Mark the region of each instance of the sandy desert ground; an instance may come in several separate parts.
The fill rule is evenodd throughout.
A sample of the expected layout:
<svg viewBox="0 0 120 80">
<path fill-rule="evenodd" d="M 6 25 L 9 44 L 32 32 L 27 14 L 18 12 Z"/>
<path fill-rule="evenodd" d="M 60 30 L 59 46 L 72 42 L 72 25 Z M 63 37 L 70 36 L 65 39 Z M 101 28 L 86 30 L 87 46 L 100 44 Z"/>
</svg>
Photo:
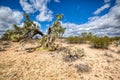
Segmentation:
<svg viewBox="0 0 120 80">
<path fill-rule="evenodd" d="M 18 49 L 23 47 L 20 46 L 19 43 L 15 42 L 13 43 L 12 41 L 10 48 L 6 48 L 6 51 L 1 51 L 0 54 L 0 80 L 120 80 L 120 52 L 119 54 L 117 50 L 119 50 L 120 48 L 120 47 L 116 47 L 113 45 L 112 44 L 108 50 L 97 49 L 93 49 L 89 47 L 91 46 L 87 44 L 73 44 L 61 43 L 62 46 L 69 46 L 74 47 L 83 48 L 85 52 L 85 56 L 81 57 L 81 58 L 71 62 L 65 62 L 61 53 L 57 52 L 58 51 L 51 52 L 44 50 L 35 51 L 30 53 L 23 50 Z M 78 69 L 77 65 L 85 65 L 89 66 L 89 70 L 83 72 L 79 70 Z M 36 46 L 38 44 L 30 44 L 28 43 L 24 45 L 27 48 Z"/>
</svg>

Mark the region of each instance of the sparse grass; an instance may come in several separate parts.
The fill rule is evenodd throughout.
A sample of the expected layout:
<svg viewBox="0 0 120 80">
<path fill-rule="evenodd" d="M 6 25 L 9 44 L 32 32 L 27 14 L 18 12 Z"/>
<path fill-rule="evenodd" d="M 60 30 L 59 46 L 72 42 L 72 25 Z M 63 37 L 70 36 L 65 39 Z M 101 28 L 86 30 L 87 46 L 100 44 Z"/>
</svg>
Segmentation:
<svg viewBox="0 0 120 80">
<path fill-rule="evenodd" d="M 0 51 L 6 51 L 5 47 L 6 48 L 9 48 L 10 46 L 10 42 L 6 41 L 1 41 L 0 44 Z"/>
<path fill-rule="evenodd" d="M 7 63 L 0 63 L 0 80 L 6 80 L 7 79 L 6 75 L 7 77 L 7 72 L 10 72 L 7 70 L 13 66 L 13 63 L 9 62 Z M 9 73 L 8 75 L 10 75 Z"/>
<path fill-rule="evenodd" d="M 104 55 L 105 56 L 113 58 L 114 57 L 110 54 L 106 52 Z"/>
<path fill-rule="evenodd" d="M 13 66 L 13 62 L 9 62 L 5 63 L 0 63 L 0 69 L 3 69 L 8 68 L 12 66 Z"/>
<path fill-rule="evenodd" d="M 4 69 L 5 68 L 9 66 L 4 63 L 0 63 L 0 69 Z"/>
<path fill-rule="evenodd" d="M 120 40 L 116 40 L 118 41 L 115 41 L 115 45 L 117 48 L 120 44 Z"/>
<path fill-rule="evenodd" d="M 78 72 L 84 73 L 89 72 L 92 70 L 91 67 L 87 66 L 89 65 L 83 64 L 79 64 L 74 67 L 76 67 Z"/>
</svg>

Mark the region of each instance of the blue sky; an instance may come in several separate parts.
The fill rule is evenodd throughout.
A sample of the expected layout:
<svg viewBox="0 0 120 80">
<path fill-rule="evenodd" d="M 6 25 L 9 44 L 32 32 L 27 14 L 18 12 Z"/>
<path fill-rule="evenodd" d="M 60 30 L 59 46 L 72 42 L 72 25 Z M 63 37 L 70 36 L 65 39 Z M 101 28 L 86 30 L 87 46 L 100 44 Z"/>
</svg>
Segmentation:
<svg viewBox="0 0 120 80">
<path fill-rule="evenodd" d="M 66 27 L 66 31 L 64 35 L 65 36 L 76 35 L 80 35 L 82 31 L 83 32 L 92 32 L 98 35 L 106 35 L 113 36 L 120 35 L 120 24 L 119 26 L 120 18 L 120 1 L 118 0 L 0 0 L 0 31 L 10 29 L 12 28 L 12 24 L 16 23 L 20 25 L 22 24 L 23 19 L 23 15 L 24 13 L 28 13 L 33 21 L 40 26 L 40 29 L 44 32 L 45 32 L 47 27 L 50 26 L 55 19 L 55 14 L 60 13 L 60 14 L 64 14 L 64 17 L 62 21 L 61 22 L 64 28 L 65 27 Z M 2 35 L 2 32 L 1 33 Z"/>
</svg>

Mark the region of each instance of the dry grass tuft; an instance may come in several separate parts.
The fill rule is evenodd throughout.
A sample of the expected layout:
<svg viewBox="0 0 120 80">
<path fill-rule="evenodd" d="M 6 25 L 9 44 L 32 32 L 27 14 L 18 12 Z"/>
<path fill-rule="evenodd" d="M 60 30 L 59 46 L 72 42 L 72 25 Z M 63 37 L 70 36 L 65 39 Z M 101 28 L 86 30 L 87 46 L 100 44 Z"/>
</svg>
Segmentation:
<svg viewBox="0 0 120 80">
<path fill-rule="evenodd" d="M 90 69 L 92 68 L 85 64 L 79 64 L 75 66 L 77 69 L 77 71 L 82 73 L 91 72 L 92 69 Z"/>
<path fill-rule="evenodd" d="M 105 56 L 113 58 L 112 54 L 110 54 L 106 52 L 105 52 L 104 56 Z"/>
</svg>

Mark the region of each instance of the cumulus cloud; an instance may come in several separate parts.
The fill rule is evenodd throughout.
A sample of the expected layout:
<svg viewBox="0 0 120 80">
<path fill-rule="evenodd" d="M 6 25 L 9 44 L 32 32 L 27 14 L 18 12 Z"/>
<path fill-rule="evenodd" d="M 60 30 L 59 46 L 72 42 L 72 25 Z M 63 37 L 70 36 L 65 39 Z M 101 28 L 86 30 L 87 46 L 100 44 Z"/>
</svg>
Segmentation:
<svg viewBox="0 0 120 80">
<path fill-rule="evenodd" d="M 59 0 L 54 0 L 54 1 L 59 3 L 61 1 Z"/>
<path fill-rule="evenodd" d="M 100 13 L 104 10 L 110 7 L 110 4 L 106 4 L 96 10 L 94 13 L 96 15 Z"/>
<path fill-rule="evenodd" d="M 74 23 L 62 23 L 63 27 L 66 27 L 66 31 L 64 35 L 65 36 L 75 35 L 79 35 L 83 32 L 93 32 L 95 34 L 104 36 L 102 35 L 117 36 L 119 35 L 120 37 L 120 1 L 118 0 L 116 2 L 116 5 L 113 7 L 111 9 L 109 13 L 104 15 L 105 16 L 98 17 L 100 16 L 96 16 L 89 18 L 89 21 L 87 23 L 79 25 Z"/>
<path fill-rule="evenodd" d="M 104 3 L 106 3 L 110 2 L 110 0 L 104 0 Z"/>
<path fill-rule="evenodd" d="M 33 6 L 25 0 L 20 0 L 20 3 L 24 11 L 26 11 L 26 13 L 33 13 L 35 10 Z"/>
<path fill-rule="evenodd" d="M 39 13 L 36 17 L 37 20 L 42 21 L 52 21 L 53 17 L 52 15 L 53 13 L 49 8 L 48 10 L 47 4 L 51 1 L 49 0 L 20 0 L 20 3 L 22 7 L 25 12 L 30 13 L 39 12 Z"/>
<path fill-rule="evenodd" d="M 40 21 L 52 21 L 53 18 L 52 15 L 53 12 L 51 11 L 43 11 L 38 15 L 37 14 L 36 19 Z"/>
<path fill-rule="evenodd" d="M 104 0 L 104 2 L 105 4 L 101 7 L 96 10 L 93 14 L 96 15 L 100 13 L 106 9 L 108 9 L 110 6 L 110 0 Z"/>
<path fill-rule="evenodd" d="M 17 11 L 15 11 L 11 9 L 8 7 L 6 7 L 0 6 L 0 31 L 6 31 L 7 29 L 11 29 L 12 25 L 15 23 L 20 23 L 23 18 L 23 16 L 21 12 Z M 3 32 L 0 33 L 1 35 Z"/>
</svg>

